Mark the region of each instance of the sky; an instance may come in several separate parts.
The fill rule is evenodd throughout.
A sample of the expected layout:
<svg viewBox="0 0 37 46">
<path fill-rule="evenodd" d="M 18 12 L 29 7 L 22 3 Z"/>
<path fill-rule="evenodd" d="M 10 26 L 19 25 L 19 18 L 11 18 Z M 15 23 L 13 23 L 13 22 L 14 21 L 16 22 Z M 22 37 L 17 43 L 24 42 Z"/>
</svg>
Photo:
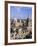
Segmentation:
<svg viewBox="0 0 37 46">
<path fill-rule="evenodd" d="M 27 19 L 29 15 L 29 18 L 32 18 L 32 7 L 25 7 L 15 6 L 11 6 L 10 9 L 10 17 L 14 19 L 14 18 L 21 19 Z"/>
</svg>

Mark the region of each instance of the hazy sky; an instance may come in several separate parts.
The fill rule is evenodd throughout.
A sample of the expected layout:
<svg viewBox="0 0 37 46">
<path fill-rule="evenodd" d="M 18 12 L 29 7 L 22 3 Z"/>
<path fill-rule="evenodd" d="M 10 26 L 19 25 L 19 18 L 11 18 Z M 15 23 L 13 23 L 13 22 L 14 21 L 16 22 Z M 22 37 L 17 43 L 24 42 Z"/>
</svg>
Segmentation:
<svg viewBox="0 0 37 46">
<path fill-rule="evenodd" d="M 32 8 L 30 7 L 23 7 L 15 6 L 11 6 L 10 9 L 10 17 L 13 18 L 22 19 L 26 19 L 28 16 L 29 14 L 29 18 L 32 18 Z"/>
</svg>

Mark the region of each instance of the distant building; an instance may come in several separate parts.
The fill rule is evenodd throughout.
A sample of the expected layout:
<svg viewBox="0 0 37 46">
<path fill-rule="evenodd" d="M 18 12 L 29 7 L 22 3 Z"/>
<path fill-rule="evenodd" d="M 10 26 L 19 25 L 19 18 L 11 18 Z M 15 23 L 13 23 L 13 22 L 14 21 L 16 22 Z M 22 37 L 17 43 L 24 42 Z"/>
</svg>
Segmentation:
<svg viewBox="0 0 37 46">
<path fill-rule="evenodd" d="M 32 31 L 32 20 L 29 20 L 27 29 L 30 31 Z"/>
</svg>

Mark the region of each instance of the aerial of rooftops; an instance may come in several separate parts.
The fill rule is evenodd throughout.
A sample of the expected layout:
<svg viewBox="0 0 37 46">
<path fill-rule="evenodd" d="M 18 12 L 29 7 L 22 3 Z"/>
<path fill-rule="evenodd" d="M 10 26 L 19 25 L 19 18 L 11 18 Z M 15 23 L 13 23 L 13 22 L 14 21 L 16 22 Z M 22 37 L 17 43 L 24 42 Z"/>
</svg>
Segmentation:
<svg viewBox="0 0 37 46">
<path fill-rule="evenodd" d="M 32 37 L 32 15 L 31 17 L 32 13 L 32 8 L 30 7 L 21 7 L 11 6 L 10 12 L 11 10 L 10 15 L 11 15 L 10 18 L 10 38 L 13 39 L 31 39 Z"/>
</svg>

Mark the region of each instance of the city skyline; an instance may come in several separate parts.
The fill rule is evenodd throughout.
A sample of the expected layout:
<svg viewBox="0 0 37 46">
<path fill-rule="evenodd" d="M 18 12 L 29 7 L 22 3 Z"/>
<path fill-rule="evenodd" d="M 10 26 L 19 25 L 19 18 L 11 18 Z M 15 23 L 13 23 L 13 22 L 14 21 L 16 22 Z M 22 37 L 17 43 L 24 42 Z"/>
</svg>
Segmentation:
<svg viewBox="0 0 37 46">
<path fill-rule="evenodd" d="M 15 6 L 11 6 L 10 9 L 10 17 L 14 19 L 14 18 L 21 19 L 27 19 L 29 17 L 31 20 L 32 16 L 32 7 L 23 7 Z"/>
</svg>

